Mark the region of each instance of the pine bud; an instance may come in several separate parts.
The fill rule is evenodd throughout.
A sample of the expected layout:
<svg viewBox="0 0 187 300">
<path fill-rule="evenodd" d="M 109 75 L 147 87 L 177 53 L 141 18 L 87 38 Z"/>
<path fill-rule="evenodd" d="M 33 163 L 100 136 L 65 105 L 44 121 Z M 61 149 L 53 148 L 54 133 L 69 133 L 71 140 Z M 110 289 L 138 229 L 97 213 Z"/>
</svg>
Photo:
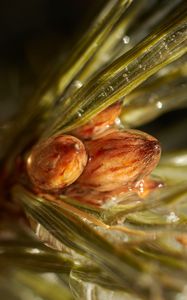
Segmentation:
<svg viewBox="0 0 187 300">
<path fill-rule="evenodd" d="M 82 173 L 87 162 L 87 156 L 84 145 L 81 141 L 74 137 L 69 135 L 59 135 L 61 136 L 52 137 L 46 140 L 39 142 L 32 150 L 30 155 L 27 160 L 27 168 L 28 174 L 31 180 L 35 187 L 42 190 L 51 192 L 55 192 L 69 185 L 75 181 Z"/>
<path fill-rule="evenodd" d="M 73 132 L 74 135 L 81 139 L 87 139 L 96 138 L 94 137 L 101 133 L 102 133 L 115 123 L 115 121 L 119 115 L 121 111 L 121 104 L 118 102 L 110 106 L 101 112 L 92 119 L 89 122 L 75 130 Z"/>
<path fill-rule="evenodd" d="M 134 130 L 118 131 L 116 130 L 97 139 L 85 142 L 86 149 L 89 156 L 89 161 L 83 173 L 76 182 L 83 186 L 94 189 L 98 191 L 105 192 L 112 191 L 127 186 L 131 186 L 149 174 L 156 166 L 159 160 L 161 149 L 158 141 L 153 137 L 147 134 Z"/>
</svg>

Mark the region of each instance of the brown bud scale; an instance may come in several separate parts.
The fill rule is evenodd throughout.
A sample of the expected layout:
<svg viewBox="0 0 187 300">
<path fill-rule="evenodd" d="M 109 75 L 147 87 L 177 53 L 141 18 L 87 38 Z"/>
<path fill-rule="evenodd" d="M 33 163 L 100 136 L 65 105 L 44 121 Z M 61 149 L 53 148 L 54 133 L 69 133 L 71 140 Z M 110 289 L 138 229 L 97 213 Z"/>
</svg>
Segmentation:
<svg viewBox="0 0 187 300">
<path fill-rule="evenodd" d="M 83 143 L 75 137 L 68 135 L 59 135 L 61 136 L 52 137 L 46 140 L 39 142 L 32 150 L 27 160 L 27 168 L 28 174 L 31 180 L 35 187 L 42 190 L 51 192 L 55 192 L 73 183 L 82 173 L 87 162 L 87 155 Z"/>
<path fill-rule="evenodd" d="M 89 139 L 94 138 L 99 134 L 100 134 L 106 130 L 115 123 L 116 118 L 118 117 L 121 111 L 121 103 L 118 102 L 110 106 L 98 114 L 87 123 L 84 125 L 75 130 L 74 130 L 73 134 L 79 138 L 86 140 Z"/>
<path fill-rule="evenodd" d="M 111 191 L 129 185 L 131 185 L 140 180 L 151 173 L 151 172 L 156 166 L 159 160 L 161 149 L 158 141 L 150 135 L 134 130 L 119 131 L 117 130 L 108 134 L 107 133 L 100 138 L 91 141 L 87 141 L 85 145 L 89 158 L 88 163 L 83 173 L 79 178 L 77 182 L 81 185 L 90 188 L 98 190 L 96 191 L 105 192 Z"/>
</svg>

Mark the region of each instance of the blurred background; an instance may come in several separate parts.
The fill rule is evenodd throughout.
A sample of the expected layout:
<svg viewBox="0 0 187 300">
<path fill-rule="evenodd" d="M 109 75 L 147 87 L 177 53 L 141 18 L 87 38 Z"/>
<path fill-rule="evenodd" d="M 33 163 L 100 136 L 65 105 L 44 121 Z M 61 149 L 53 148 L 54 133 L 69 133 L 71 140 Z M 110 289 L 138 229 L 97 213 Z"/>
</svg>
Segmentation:
<svg viewBox="0 0 187 300">
<path fill-rule="evenodd" d="M 75 36 L 83 30 L 83 23 L 90 22 L 88 16 L 92 16 L 98 9 L 101 1 L 99 0 L 97 5 L 94 5 L 95 11 L 92 8 L 94 0 L 87 1 L 83 0 L 78 1 L 74 0 L 57 0 L 53 1 L 49 0 L 33 0 L 29 1 L 19 0 L 16 1 L 9 0 L 5 1 L 0 1 L 0 118 L 1 122 L 14 115 L 17 111 L 22 103 L 27 100 L 38 79 L 45 70 L 60 52 L 66 53 Z"/>
<path fill-rule="evenodd" d="M 106 1 L 100 0 L 78 0 L 34 0 L 28 1 L 20 0 L 14 1 L 10 0 L 0 1 L 0 125 L 15 116 L 23 105 L 29 98 L 37 87 L 40 78 L 54 62 L 56 57 L 59 56 L 63 59 L 67 54 L 70 48 L 83 33 L 97 13 Z M 185 148 L 187 145 L 187 136 L 181 128 L 187 125 L 187 109 L 183 108 L 166 114 L 140 129 L 150 132 L 159 138 L 163 146 L 164 150 Z M 173 131 L 174 139 L 167 140 L 167 130 Z M 146 1 L 151 5 L 157 0 Z M 162 3 L 166 0 L 158 0 Z"/>
</svg>

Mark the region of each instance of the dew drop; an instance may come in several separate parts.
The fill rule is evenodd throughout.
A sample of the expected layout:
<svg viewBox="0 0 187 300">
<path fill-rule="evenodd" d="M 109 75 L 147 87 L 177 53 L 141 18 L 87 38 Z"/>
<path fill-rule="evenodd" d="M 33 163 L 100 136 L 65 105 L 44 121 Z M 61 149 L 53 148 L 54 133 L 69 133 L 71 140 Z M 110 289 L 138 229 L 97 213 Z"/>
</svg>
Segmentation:
<svg viewBox="0 0 187 300">
<path fill-rule="evenodd" d="M 127 73 L 128 71 L 128 67 L 126 65 L 125 70 Z"/>
<path fill-rule="evenodd" d="M 79 111 L 78 110 L 77 114 L 80 119 L 82 117 L 82 113 Z"/>
<path fill-rule="evenodd" d="M 115 120 L 115 124 L 116 126 L 120 126 L 121 125 L 121 121 L 120 118 L 116 118 Z"/>
<path fill-rule="evenodd" d="M 103 98 L 107 96 L 107 93 L 105 91 L 101 92 L 98 96 L 98 98 Z"/>
<path fill-rule="evenodd" d="M 113 85 L 112 87 L 111 85 L 107 87 L 106 91 L 109 92 L 113 92 L 114 90 Z"/>
<path fill-rule="evenodd" d="M 159 100 L 156 104 L 156 106 L 158 109 L 162 109 L 163 105 L 164 104 L 160 101 Z"/>
<path fill-rule="evenodd" d="M 163 45 L 166 51 L 167 49 L 168 51 L 168 46 L 166 42 L 164 40 Z"/>
<path fill-rule="evenodd" d="M 73 83 L 73 84 L 75 88 L 79 89 L 80 88 L 82 87 L 83 83 L 81 81 L 77 80 Z"/>
<path fill-rule="evenodd" d="M 127 74 L 128 73 L 124 73 L 122 76 L 126 79 L 127 82 L 129 82 L 129 78 Z"/>
<path fill-rule="evenodd" d="M 169 212 L 171 213 L 167 216 L 167 222 L 169 223 L 173 223 L 179 221 L 179 217 L 173 212 Z"/>
<path fill-rule="evenodd" d="M 126 35 L 123 37 L 123 43 L 125 44 L 129 44 L 130 40 L 130 37 Z"/>
</svg>

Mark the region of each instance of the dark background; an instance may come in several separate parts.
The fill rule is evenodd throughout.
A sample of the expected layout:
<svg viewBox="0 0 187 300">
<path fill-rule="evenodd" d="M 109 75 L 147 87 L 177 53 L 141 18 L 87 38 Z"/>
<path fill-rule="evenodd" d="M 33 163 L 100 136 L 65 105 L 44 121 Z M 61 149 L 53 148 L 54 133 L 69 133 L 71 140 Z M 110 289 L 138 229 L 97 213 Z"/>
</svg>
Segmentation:
<svg viewBox="0 0 187 300">
<path fill-rule="evenodd" d="M 5 1 L 0 1 L 0 123 L 2 123 L 15 115 L 23 104 L 28 99 L 31 92 L 37 84 L 38 79 L 44 71 L 46 67 L 52 63 L 58 53 L 71 47 L 75 40 L 84 32 L 84 28 L 87 28 L 94 16 L 106 1 L 102 0 L 18 0 L 7 0 Z M 183 128 L 187 126 L 187 110 L 183 109 L 175 112 L 171 112 L 161 117 L 156 121 L 149 124 L 141 128 L 157 136 L 163 145 L 164 149 L 175 149 L 187 147 L 187 133 L 185 136 Z M 173 131 L 173 139 L 169 138 L 167 142 L 167 130 Z M 176 125 L 178 129 L 176 133 Z"/>
<path fill-rule="evenodd" d="M 84 28 L 88 26 L 94 16 L 103 4 L 103 0 L 18 0 L 10 0 L 0 1 L 0 125 L 9 118 L 15 115 L 24 102 L 26 102 L 33 90 L 37 84 L 38 79 L 44 73 L 47 66 L 51 64 L 60 51 L 62 52 L 68 50 L 77 38 L 84 32 Z"/>
<path fill-rule="evenodd" d="M 93 0 L 32 0 L 28 1 L 22 0 L 7 0 L 5 1 L 0 1 L 0 37 L 1 35 L 0 44 L 0 52 L 6 54 L 7 52 L 13 56 L 17 55 L 25 43 L 29 40 L 37 38 L 41 38 L 49 34 L 53 34 L 65 36 L 67 39 L 72 34 L 79 29 L 82 19 L 86 19 L 87 14 L 91 15 L 93 10 L 90 9 L 96 1 L 99 4 L 93 6 L 97 7 L 103 1 L 99 0 L 95 1 Z"/>
</svg>

